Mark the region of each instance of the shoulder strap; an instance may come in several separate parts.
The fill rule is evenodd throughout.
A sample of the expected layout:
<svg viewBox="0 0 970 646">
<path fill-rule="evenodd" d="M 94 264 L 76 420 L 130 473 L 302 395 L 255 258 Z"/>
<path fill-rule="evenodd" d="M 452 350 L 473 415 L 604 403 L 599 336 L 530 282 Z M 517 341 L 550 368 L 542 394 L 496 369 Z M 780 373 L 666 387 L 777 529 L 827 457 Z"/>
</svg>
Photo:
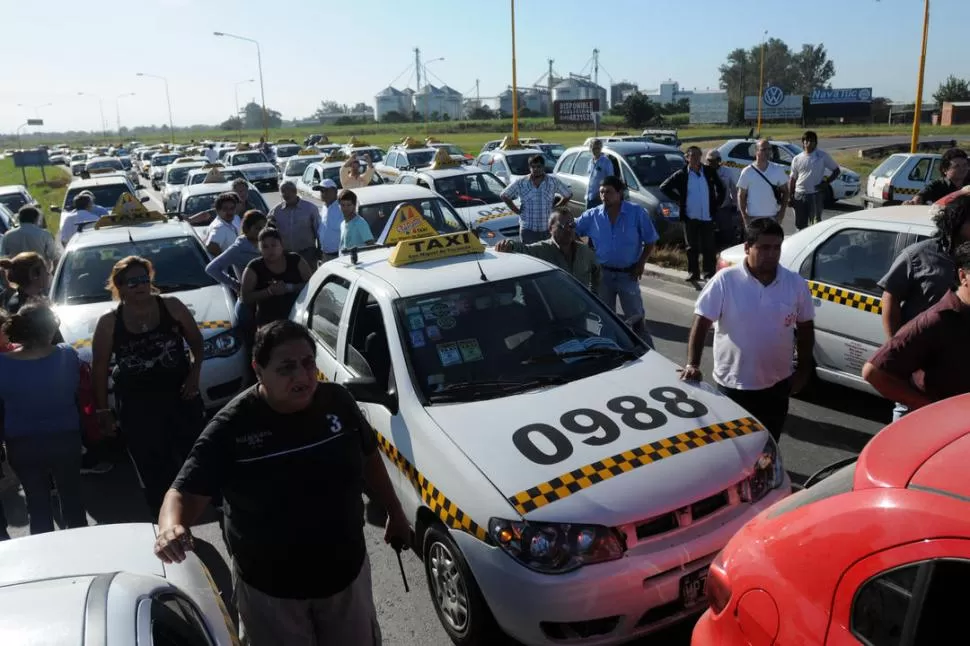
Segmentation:
<svg viewBox="0 0 970 646">
<path fill-rule="evenodd" d="M 754 163 L 749 166 L 756 172 L 757 172 L 762 179 L 771 186 L 774 187 L 776 186 L 756 167 Z"/>
</svg>

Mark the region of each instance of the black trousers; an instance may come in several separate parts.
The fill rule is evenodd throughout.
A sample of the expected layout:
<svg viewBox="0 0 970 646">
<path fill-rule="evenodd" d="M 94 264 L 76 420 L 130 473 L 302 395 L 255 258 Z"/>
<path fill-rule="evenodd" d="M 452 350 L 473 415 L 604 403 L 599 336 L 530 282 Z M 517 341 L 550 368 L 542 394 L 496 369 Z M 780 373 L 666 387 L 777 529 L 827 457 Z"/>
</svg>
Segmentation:
<svg viewBox="0 0 970 646">
<path fill-rule="evenodd" d="M 716 257 L 715 230 L 713 221 L 704 221 L 687 218 L 684 223 L 685 250 L 688 262 L 688 274 L 693 275 L 700 275 L 699 255 L 703 255 L 703 270 L 705 275 L 714 275 L 716 267 Z"/>
<path fill-rule="evenodd" d="M 136 396 L 118 396 L 120 426 L 122 434 L 143 486 L 145 498 L 153 518 L 157 518 L 165 494 L 172 484 L 204 426 L 204 404 L 201 397 L 183 401 L 177 393 L 167 394 L 140 394 Z"/>
<path fill-rule="evenodd" d="M 719 384 L 717 389 L 738 404 L 761 422 L 777 442 L 779 441 L 788 412 L 791 389 L 791 379 L 787 378 L 768 388 L 760 390 L 741 390 L 729 388 Z"/>
</svg>

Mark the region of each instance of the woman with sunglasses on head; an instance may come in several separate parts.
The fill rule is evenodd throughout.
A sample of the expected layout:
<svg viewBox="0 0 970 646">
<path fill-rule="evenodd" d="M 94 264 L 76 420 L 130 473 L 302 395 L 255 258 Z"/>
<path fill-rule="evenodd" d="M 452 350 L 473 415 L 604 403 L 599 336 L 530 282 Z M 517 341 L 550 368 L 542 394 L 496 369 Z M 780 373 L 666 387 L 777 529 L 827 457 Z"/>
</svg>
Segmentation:
<svg viewBox="0 0 970 646">
<path fill-rule="evenodd" d="M 192 314 L 178 298 L 159 296 L 153 285 L 154 270 L 150 260 L 130 255 L 114 264 L 106 287 L 120 305 L 99 319 L 92 342 L 94 395 L 101 429 L 110 433 L 116 422 L 108 403 L 108 382 L 109 362 L 114 356 L 115 366 L 112 373 L 118 422 L 143 484 L 147 501 L 153 515 L 157 515 L 163 498 L 204 424 L 204 405 L 199 392 L 199 381 L 203 355 L 203 339 Z M 185 343 L 189 346 L 190 356 L 184 350 Z"/>
</svg>

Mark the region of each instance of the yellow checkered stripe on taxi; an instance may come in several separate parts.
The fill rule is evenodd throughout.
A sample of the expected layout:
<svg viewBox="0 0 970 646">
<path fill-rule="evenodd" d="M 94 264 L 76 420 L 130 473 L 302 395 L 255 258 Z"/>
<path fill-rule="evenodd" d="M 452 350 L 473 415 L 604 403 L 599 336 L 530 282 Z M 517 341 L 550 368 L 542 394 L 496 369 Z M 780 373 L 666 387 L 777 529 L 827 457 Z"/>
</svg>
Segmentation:
<svg viewBox="0 0 970 646">
<path fill-rule="evenodd" d="M 920 188 L 916 188 L 896 187 L 891 187 L 894 194 L 899 194 L 914 195 L 918 194 L 921 190 Z"/>
<path fill-rule="evenodd" d="M 475 220 L 476 224 L 480 224 L 480 223 L 509 216 L 509 215 L 513 214 L 509 211 L 480 217 Z"/>
<path fill-rule="evenodd" d="M 215 320 L 213 321 L 198 322 L 197 324 L 200 330 L 223 329 L 231 329 L 231 322 L 227 320 Z M 86 338 L 77 340 L 71 344 L 76 349 L 91 347 L 92 343 L 92 338 Z"/>
<path fill-rule="evenodd" d="M 808 282 L 813 297 L 825 300 L 875 314 L 881 314 L 881 298 L 867 295 L 837 287 L 813 281 Z"/>
<path fill-rule="evenodd" d="M 756 432 L 765 429 L 754 418 L 747 417 L 736 420 L 718 423 L 688 431 L 608 457 L 561 475 L 551 480 L 516 494 L 508 499 L 518 512 L 523 515 L 606 480 L 649 464 L 711 444 Z"/>
<path fill-rule="evenodd" d="M 380 448 L 397 467 L 404 473 L 419 492 L 423 500 L 435 514 L 447 525 L 451 528 L 466 532 L 483 541 L 487 540 L 486 530 L 475 522 L 420 473 L 390 442 L 378 432 L 377 437 Z"/>
</svg>

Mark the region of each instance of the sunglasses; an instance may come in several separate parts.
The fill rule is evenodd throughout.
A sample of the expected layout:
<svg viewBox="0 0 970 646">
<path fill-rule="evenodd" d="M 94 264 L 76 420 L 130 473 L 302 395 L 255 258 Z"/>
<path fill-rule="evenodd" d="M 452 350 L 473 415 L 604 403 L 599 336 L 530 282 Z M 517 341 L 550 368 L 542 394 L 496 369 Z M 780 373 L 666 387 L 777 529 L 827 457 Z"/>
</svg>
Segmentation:
<svg viewBox="0 0 970 646">
<path fill-rule="evenodd" d="M 125 284 L 127 288 L 134 288 L 142 285 L 148 284 L 152 281 L 148 275 L 142 275 L 140 276 L 132 277 L 125 280 Z"/>
</svg>

